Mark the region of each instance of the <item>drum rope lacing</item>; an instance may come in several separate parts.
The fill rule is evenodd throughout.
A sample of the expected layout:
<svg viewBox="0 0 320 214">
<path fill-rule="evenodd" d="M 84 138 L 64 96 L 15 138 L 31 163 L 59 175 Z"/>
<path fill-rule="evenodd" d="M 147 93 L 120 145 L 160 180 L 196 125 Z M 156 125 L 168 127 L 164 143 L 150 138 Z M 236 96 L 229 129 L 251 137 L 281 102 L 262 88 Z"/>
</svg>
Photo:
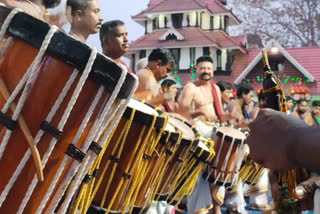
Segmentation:
<svg viewBox="0 0 320 214">
<path fill-rule="evenodd" d="M 92 141 L 96 142 L 102 147 L 108 138 L 113 129 L 113 127 L 117 124 L 125 110 L 128 103 L 134 92 L 137 85 L 137 81 L 136 76 L 133 87 L 130 92 L 128 97 L 124 100 L 116 99 L 121 88 L 126 78 L 127 74 L 127 70 L 122 66 L 119 66 L 123 69 L 120 77 L 115 88 L 107 102 L 103 110 L 99 116 L 98 120 L 90 130 L 89 134 L 87 136 L 86 141 L 81 148 L 83 151 L 87 151 Z M 95 159 L 97 155 L 94 151 L 89 150 L 83 161 L 81 166 L 79 162 L 73 160 L 70 169 L 67 173 L 57 191 L 54 197 L 53 203 L 54 204 L 50 205 L 48 213 L 54 213 L 54 212 L 73 177 L 75 176 L 74 180 L 71 184 L 70 191 L 67 193 L 63 203 L 57 213 L 65 213 L 73 196 L 75 192 L 78 188 L 84 176 L 88 171 L 90 167 Z M 108 129 L 105 132 L 104 130 L 108 123 L 109 125 Z"/>
<path fill-rule="evenodd" d="M 185 195 L 190 195 L 192 192 L 196 184 L 197 179 L 199 174 L 203 169 L 206 163 L 212 159 L 215 155 L 215 153 L 213 149 L 213 146 L 214 142 L 210 139 L 205 139 L 204 144 L 210 149 L 206 152 L 210 152 L 209 153 L 205 160 L 200 160 L 201 157 L 206 150 L 205 149 L 201 147 L 200 152 L 195 156 L 197 157 L 192 157 L 192 161 L 188 161 L 188 167 L 186 167 L 183 174 L 186 175 L 190 173 L 191 171 L 191 173 L 188 178 L 189 182 L 186 182 L 184 177 L 182 176 L 179 180 L 177 187 L 180 187 L 178 191 L 176 190 L 174 191 L 170 202 L 168 203 L 171 204 L 177 197 L 177 202 L 180 203 L 180 202 Z"/>
<path fill-rule="evenodd" d="M 86 194 L 83 193 L 86 188 L 84 185 L 77 197 L 75 204 L 74 203 L 72 214 L 79 208 L 81 212 L 85 214 L 90 205 L 101 183 L 105 173 L 107 169 L 110 165 L 111 161 L 110 159 L 106 164 L 103 170 L 93 191 Z M 113 148 L 112 156 L 119 158 L 122 152 L 123 147 L 133 119 L 135 111 L 134 108 L 131 113 L 130 119 L 126 121 L 118 139 L 116 143 L 117 147 Z M 146 138 L 142 146 L 144 149 L 146 145 L 146 142 L 153 142 L 150 144 L 153 144 L 150 149 L 154 149 L 155 143 L 160 139 L 160 135 L 155 135 L 154 125 L 156 117 L 154 115 L 154 120 L 153 125 L 149 128 L 148 132 L 151 138 Z M 105 203 L 106 195 L 109 190 L 112 178 L 115 172 L 115 167 L 117 166 L 117 162 L 115 162 L 110 175 L 107 175 L 110 177 L 109 182 L 106 186 L 103 197 L 101 203 L 101 207 Z M 139 186 L 140 179 L 133 178 L 133 188 L 129 189 L 128 197 L 125 203 L 128 204 L 133 203 L 129 200 L 133 193 L 134 188 Z M 132 157 L 125 171 L 131 174 L 129 168 L 133 169 L 133 165 L 140 166 L 144 164 L 139 164 L 144 160 L 141 158 L 134 163 Z M 136 148 L 141 142 L 145 132 L 146 127 L 145 125 L 142 131 L 139 136 Z M 99 156 L 100 156 L 100 160 L 96 161 L 97 165 L 92 165 L 91 170 L 94 168 L 99 168 L 100 162 L 104 152 L 101 152 Z M 117 194 L 122 195 L 122 192 L 118 189 L 114 195 L 115 198 Z M 142 149 L 136 157 L 143 157 L 142 152 L 143 154 L 143 149 Z M 91 185 L 89 185 L 89 191 L 93 189 L 93 181 L 91 181 Z M 111 206 L 114 202 L 110 202 Z M 122 185 L 120 184 L 117 186 L 119 187 Z M 116 155 L 115 151 L 118 151 Z M 104 146 L 104 151 L 106 148 Z M 124 179 L 123 177 L 121 183 Z M 142 171 L 142 169 L 139 170 Z"/>
<path fill-rule="evenodd" d="M 150 199 L 147 201 L 152 201 L 155 197 L 158 192 L 159 186 L 161 185 L 162 179 L 167 168 L 166 168 L 169 164 L 169 162 L 173 159 L 173 155 L 171 155 L 166 154 L 166 161 L 163 161 L 163 163 L 161 167 L 160 166 L 160 171 L 161 171 L 159 175 L 154 182 L 154 187 L 151 187 L 152 190 L 153 188 L 153 194 L 152 191 L 149 195 L 151 196 L 146 199 Z M 182 134 L 183 136 L 182 130 L 179 129 L 177 130 L 178 136 L 177 142 L 171 147 L 173 147 L 171 152 L 174 154 L 177 150 L 180 143 L 182 139 Z M 144 207 L 146 206 L 147 200 L 145 201 Z M 168 141 L 169 139 L 169 134 L 167 140 Z M 170 148 L 168 144 L 168 149 Z"/>
<path fill-rule="evenodd" d="M 5 114 L 8 110 L 21 90 L 24 85 L 25 85 L 15 110 L 13 113 L 12 120 L 15 121 L 19 118 L 21 112 L 24 104 L 31 91 L 32 86 L 33 86 L 36 74 L 37 68 L 38 68 L 53 35 L 57 29 L 57 27 L 51 28 L 42 44 L 38 54 L 17 86 L 11 95 L 2 109 L 2 113 Z M 10 23 L 14 17 L 20 10 L 14 10 L 10 12 L 1 29 L 0 36 L 0 40 L 1 42 L 8 28 Z M 0 161 L 11 136 L 12 130 L 7 130 L 0 146 Z M 1 206 L 1 200 L 0 203 Z"/>
<path fill-rule="evenodd" d="M 80 203 L 81 203 L 81 207 L 79 209 L 82 213 L 86 213 L 98 189 L 99 188 L 103 178 L 109 165 L 107 164 L 103 169 L 96 185 L 94 189 L 95 178 L 93 176 L 93 178 L 90 182 L 89 186 L 89 191 L 87 191 L 87 185 L 83 183 L 82 184 L 80 190 L 76 199 L 73 205 L 71 213 L 76 213 L 77 210 Z M 128 126 L 131 126 L 135 112 L 135 109 L 133 109 L 130 116 L 129 120 L 127 120 L 125 125 L 124 126 L 123 130 L 117 140 L 116 144 L 120 147 L 116 155 L 115 154 L 115 159 L 119 159 L 124 146 L 123 142 L 126 138 L 128 134 L 129 130 Z M 92 173 L 93 169 L 100 168 L 101 161 L 105 152 L 108 147 L 108 143 L 105 143 L 102 151 L 96 159 L 89 170 L 89 173 Z M 111 172 L 109 176 L 111 179 L 113 176 L 118 162 L 114 160 L 114 164 Z M 112 132 L 107 141 L 109 143 L 116 129 L 116 127 L 115 127 Z M 112 152 L 113 155 L 118 147 L 115 147 Z M 110 158 L 109 164 L 112 160 Z M 111 180 L 110 178 L 109 182 L 110 184 Z M 121 139 L 121 144 L 120 142 Z"/>
<path fill-rule="evenodd" d="M 173 154 L 169 155 L 167 153 L 167 156 L 169 156 L 166 161 L 161 167 L 161 175 L 165 176 L 164 175 L 164 172 L 165 174 L 167 168 L 166 168 L 169 164 L 169 163 L 174 157 L 173 155 L 177 150 L 179 146 L 182 139 L 182 134 L 183 136 L 182 130 L 178 129 L 177 127 L 173 126 L 176 130 L 178 134 L 178 138 L 176 143 L 172 146 L 174 148 L 171 148 L 173 150 L 170 150 L 170 147 L 169 145 L 167 148 L 168 151 L 169 149 L 171 152 Z M 153 194 L 151 195 L 150 200 L 152 200 L 154 199 L 156 195 L 159 191 L 158 191 L 162 182 L 162 177 L 159 177 L 157 181 L 155 181 L 155 185 Z M 167 184 L 167 182 L 160 188 L 163 189 Z M 159 193 L 158 199 L 159 199 L 161 195 Z M 168 134 L 167 141 L 170 140 L 168 139 L 169 135 Z M 168 178 L 171 176 L 169 174 Z M 170 179 L 166 180 L 168 181 Z"/>
<path fill-rule="evenodd" d="M 52 119 L 56 112 L 60 106 L 71 86 L 78 74 L 78 70 L 74 70 L 68 81 L 60 94 L 58 99 L 57 99 L 55 104 L 48 115 L 46 119 L 46 121 L 51 122 Z M 8 185 L 10 184 L 10 187 L 6 189 L 6 191 L 10 191 L 11 188 L 14 184 L 28 160 L 31 154 L 30 150 L 28 150 L 25 154 L 18 166 L 12 177 L 9 182 Z M 40 140 L 42 136 L 44 133 L 44 131 L 40 129 L 37 134 L 35 138 L 35 143 L 37 144 Z"/>
<path fill-rule="evenodd" d="M 44 40 L 38 54 L 35 59 L 30 66 L 24 76 L 20 81 L 3 108 L 1 109 L 4 114 L 9 108 L 16 97 L 19 93 L 25 83 L 25 87 L 19 100 L 16 109 L 13 114 L 12 119 L 17 120 L 22 110 L 24 104 L 29 94 L 34 83 L 35 76 L 37 69 L 39 66 L 43 56 L 50 42 L 52 37 L 57 29 L 54 25 L 49 31 Z M 1 206 L 10 190 L 12 188 L 13 184 L 18 177 L 12 177 L 9 182 L 0 196 L 0 206 Z M 9 141 L 12 132 L 11 130 L 7 130 L 2 142 L 0 146 L 0 159 L 1 159 L 6 147 L 6 146 Z M 14 15 L 20 10 L 13 10 L 9 15 L 6 20 L 4 25 L 2 26 L 0 34 L 0 39 L 2 39 L 3 32 L 6 32 L 6 27 L 7 29 Z"/>
<path fill-rule="evenodd" d="M 225 177 L 226 170 L 234 143 L 235 143 L 235 138 L 232 138 L 232 140 L 231 145 L 230 145 L 223 163 L 222 164 L 221 170 L 217 173 L 216 169 L 220 160 L 220 157 L 221 153 L 225 140 L 226 135 L 224 134 L 223 134 L 219 148 L 218 154 L 217 155 L 215 159 L 213 167 L 210 170 L 206 179 L 207 182 L 211 175 L 214 171 L 214 175 L 215 179 L 213 183 L 215 185 L 221 177 L 223 181 L 222 187 L 223 186 L 227 183 L 228 179 L 231 175 L 233 176 L 235 175 L 231 182 L 231 186 L 234 185 L 237 180 L 238 175 L 241 162 L 239 160 L 243 157 L 245 153 L 244 146 L 244 139 L 241 140 L 241 144 L 237 146 L 235 153 L 237 156 L 233 158 L 231 164 L 229 168 L 230 172 L 227 172 L 227 174 Z M 236 167 L 236 168 L 234 172 L 234 167 Z"/>
<path fill-rule="evenodd" d="M 64 113 L 59 123 L 57 128 L 62 131 L 64 127 L 75 104 L 85 82 L 88 76 L 95 58 L 97 51 L 95 50 L 96 51 L 92 51 L 91 56 L 90 55 L 91 60 L 89 60 L 85 70 L 83 72 L 78 83 L 77 84 L 76 89 L 75 89 Z M 29 187 L 27 192 L 19 208 L 18 213 L 22 213 L 32 194 L 35 187 L 36 187 L 38 180 L 36 177 L 34 177 L 30 186 Z M 50 142 L 49 147 L 42 160 L 43 168 L 46 164 L 58 140 L 59 139 L 53 138 L 52 138 Z M 54 104 L 58 104 L 63 102 L 59 100 Z M 52 115 L 53 111 L 51 111 L 48 117 Z M 73 77 L 70 77 L 71 81 L 69 83 L 74 82 L 72 81 Z M 63 98 L 65 97 L 59 96 L 59 98 Z M 56 109 L 54 106 L 52 109 Z"/>
</svg>

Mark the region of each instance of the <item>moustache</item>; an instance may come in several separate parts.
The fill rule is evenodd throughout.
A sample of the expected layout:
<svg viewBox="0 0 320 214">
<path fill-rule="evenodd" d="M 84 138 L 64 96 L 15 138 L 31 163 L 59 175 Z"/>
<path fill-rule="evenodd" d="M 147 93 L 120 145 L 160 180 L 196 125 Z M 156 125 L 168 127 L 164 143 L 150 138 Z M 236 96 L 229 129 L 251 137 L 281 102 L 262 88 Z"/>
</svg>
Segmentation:
<svg viewBox="0 0 320 214">
<path fill-rule="evenodd" d="M 98 27 L 100 25 L 101 27 L 102 23 L 100 20 L 97 24 Z"/>
</svg>

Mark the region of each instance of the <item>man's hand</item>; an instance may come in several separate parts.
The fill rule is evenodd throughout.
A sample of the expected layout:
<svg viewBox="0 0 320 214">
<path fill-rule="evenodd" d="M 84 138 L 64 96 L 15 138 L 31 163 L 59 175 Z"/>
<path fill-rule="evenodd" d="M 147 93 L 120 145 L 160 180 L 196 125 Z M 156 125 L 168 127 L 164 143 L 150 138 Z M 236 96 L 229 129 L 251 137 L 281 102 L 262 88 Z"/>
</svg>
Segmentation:
<svg viewBox="0 0 320 214">
<path fill-rule="evenodd" d="M 283 169 L 294 168 L 293 160 L 289 159 L 287 155 L 291 152 L 290 145 L 295 143 L 300 136 L 299 128 L 307 127 L 303 120 L 293 117 L 284 113 L 275 111 L 271 109 L 262 109 L 259 113 L 255 121 L 251 122 L 249 126 L 251 132 L 248 138 L 247 137 L 247 142 L 250 148 L 250 158 L 261 164 L 263 166 L 267 168 L 276 169 Z"/>
</svg>

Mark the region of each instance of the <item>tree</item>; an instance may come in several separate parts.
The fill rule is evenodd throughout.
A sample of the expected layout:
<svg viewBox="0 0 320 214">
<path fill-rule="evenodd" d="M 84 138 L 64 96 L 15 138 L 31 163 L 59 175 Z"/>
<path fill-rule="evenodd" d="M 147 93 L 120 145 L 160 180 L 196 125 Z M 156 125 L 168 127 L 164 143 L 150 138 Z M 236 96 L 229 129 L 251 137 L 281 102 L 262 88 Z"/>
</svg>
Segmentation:
<svg viewBox="0 0 320 214">
<path fill-rule="evenodd" d="M 320 46 L 320 0 L 229 0 L 229 5 L 235 14 L 243 22 L 239 26 L 230 28 L 230 34 L 251 34 L 260 36 L 264 43 L 271 39 L 274 39 L 284 46 L 289 47 L 314 46 Z"/>
</svg>

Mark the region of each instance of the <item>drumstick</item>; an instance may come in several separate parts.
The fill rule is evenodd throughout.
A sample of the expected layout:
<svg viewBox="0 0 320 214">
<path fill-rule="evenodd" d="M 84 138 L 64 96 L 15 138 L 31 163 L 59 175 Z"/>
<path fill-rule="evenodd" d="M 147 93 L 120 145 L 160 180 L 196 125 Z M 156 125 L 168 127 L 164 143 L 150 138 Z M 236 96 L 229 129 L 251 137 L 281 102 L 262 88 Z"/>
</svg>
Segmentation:
<svg viewBox="0 0 320 214">
<path fill-rule="evenodd" d="M 23 133 L 27 141 L 32 154 L 33 159 L 35 164 L 36 169 L 36 173 L 39 180 L 42 181 L 44 180 L 40 155 L 38 150 L 36 146 L 31 133 L 25 121 L 21 115 L 18 120 L 18 122 L 19 126 Z M 10 96 L 10 92 L 6 84 L 1 76 L 0 77 L 0 91 L 3 96 L 6 99 L 4 100 L 8 100 Z M 12 111 L 15 111 L 16 107 L 15 103 L 12 103 L 11 106 L 10 105 Z"/>
</svg>

